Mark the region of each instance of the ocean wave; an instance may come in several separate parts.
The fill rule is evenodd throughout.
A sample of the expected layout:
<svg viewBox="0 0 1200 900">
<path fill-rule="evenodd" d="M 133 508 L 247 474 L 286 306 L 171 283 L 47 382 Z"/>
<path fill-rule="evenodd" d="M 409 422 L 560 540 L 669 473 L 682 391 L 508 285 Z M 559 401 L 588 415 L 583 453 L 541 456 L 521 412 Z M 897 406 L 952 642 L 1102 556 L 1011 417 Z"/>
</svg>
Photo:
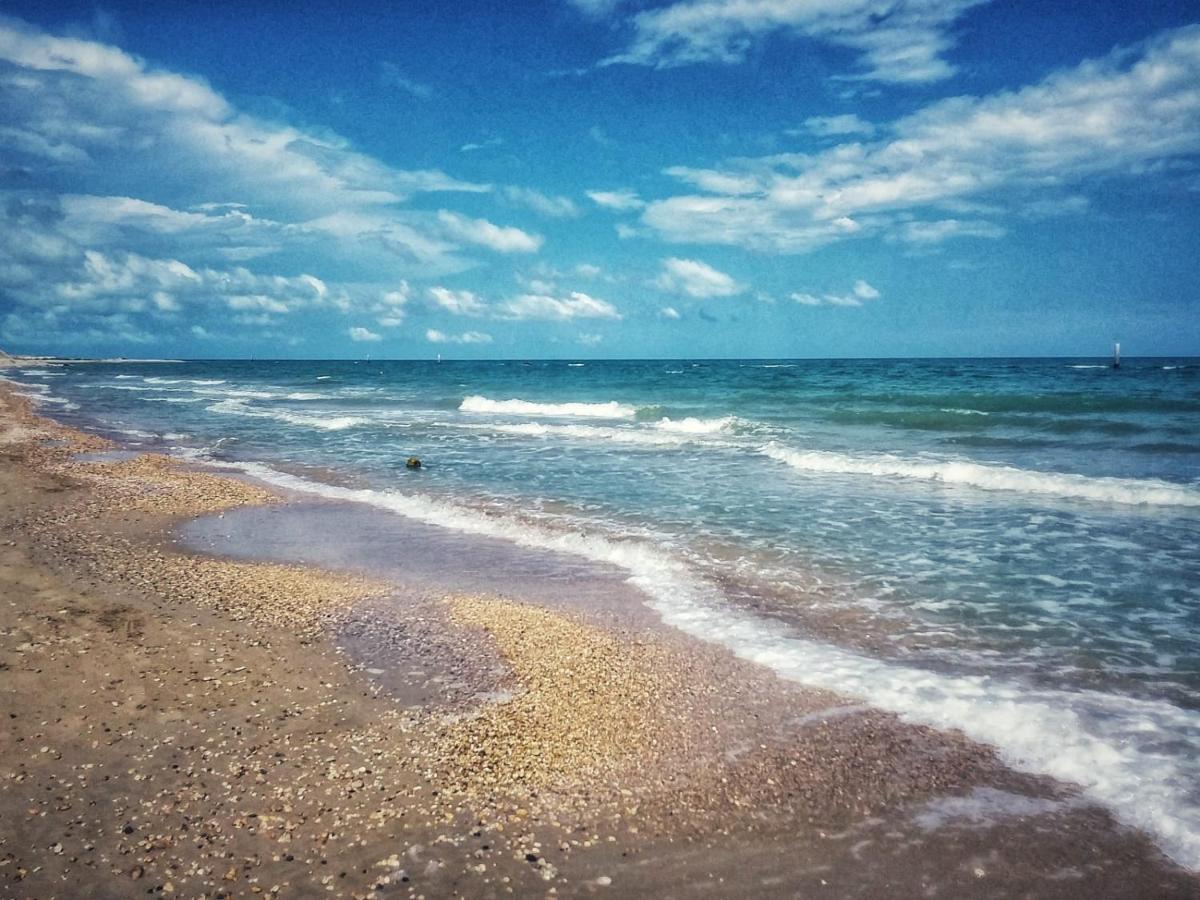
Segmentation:
<svg viewBox="0 0 1200 900">
<path fill-rule="evenodd" d="M 115 430 L 121 434 L 146 440 L 165 441 L 183 440 L 191 436 L 187 433 L 165 432 L 148 432 L 143 430 L 132 428 L 119 428 Z"/>
<path fill-rule="evenodd" d="M 900 457 L 891 455 L 855 456 L 826 451 L 796 451 L 773 442 L 761 448 L 760 452 L 799 471 L 816 474 L 856 475 L 917 480 L 970 487 L 984 490 L 1005 491 L 1069 499 L 1134 505 L 1200 507 L 1200 487 L 1157 480 L 1088 476 L 1066 473 L 1045 472 L 998 465 L 989 465 L 960 460 L 932 460 Z"/>
<path fill-rule="evenodd" d="M 174 379 L 159 377 L 146 377 L 144 381 L 151 384 L 192 384 L 204 386 L 224 384 L 227 381 L 223 379 Z M 116 376 L 119 377 L 127 377 L 125 376 Z"/>
<path fill-rule="evenodd" d="M 653 427 L 659 431 L 698 435 L 732 431 L 740 423 L 736 416 L 726 416 L 715 419 L 701 419 L 693 417 L 689 417 L 679 420 L 674 420 L 665 417 L 659 421 L 653 423 Z"/>
<path fill-rule="evenodd" d="M 478 395 L 472 395 L 464 398 L 459 406 L 460 412 L 489 413 L 522 416 L 553 417 L 616 418 L 633 418 L 637 413 L 638 408 L 613 401 L 598 403 L 575 402 L 561 403 L 539 403 L 520 399 L 494 400 Z"/>
<path fill-rule="evenodd" d="M 967 408 L 942 408 L 938 411 L 945 413 L 959 415 L 989 416 L 990 412 Z"/>
<path fill-rule="evenodd" d="M 584 425 L 557 425 L 538 423 L 505 424 L 501 423 L 478 424 L 466 423 L 450 423 L 451 426 L 492 433 L 541 438 L 562 438 L 586 441 L 619 442 L 636 445 L 660 447 L 681 445 L 695 439 L 695 436 L 683 433 L 676 434 L 656 432 L 634 427 L 619 427 Z"/>
<path fill-rule="evenodd" d="M 1165 851 L 1183 865 L 1200 869 L 1200 811 L 1190 797 L 1199 774 L 1194 758 L 1184 750 L 1172 755 L 1162 749 L 1175 741 L 1185 747 L 1200 744 L 1200 713 L 1159 701 L 1147 701 L 1089 691 L 1071 692 L 1040 689 L 983 675 L 951 675 L 873 659 L 839 647 L 794 636 L 777 625 L 729 606 L 716 586 L 699 577 L 686 564 L 653 544 L 527 523 L 511 516 L 483 514 L 465 506 L 423 495 L 321 484 L 279 471 L 261 462 L 222 464 L 282 488 L 374 506 L 411 519 L 470 534 L 502 539 L 520 546 L 579 556 L 623 569 L 666 623 L 700 639 L 725 646 L 738 656 L 771 669 L 783 678 L 859 698 L 912 722 L 944 729 L 958 729 L 972 739 L 995 746 L 1002 760 L 1018 770 L 1042 774 L 1080 785 L 1088 798 L 1108 806 L 1122 822 L 1150 832 Z"/>
<path fill-rule="evenodd" d="M 321 416 L 300 414 L 280 409 L 266 409 L 258 407 L 251 407 L 246 400 L 238 398 L 225 399 L 206 407 L 207 411 L 251 418 L 261 418 L 328 431 L 339 431 L 354 427 L 378 424 L 375 420 L 359 416 Z"/>
</svg>

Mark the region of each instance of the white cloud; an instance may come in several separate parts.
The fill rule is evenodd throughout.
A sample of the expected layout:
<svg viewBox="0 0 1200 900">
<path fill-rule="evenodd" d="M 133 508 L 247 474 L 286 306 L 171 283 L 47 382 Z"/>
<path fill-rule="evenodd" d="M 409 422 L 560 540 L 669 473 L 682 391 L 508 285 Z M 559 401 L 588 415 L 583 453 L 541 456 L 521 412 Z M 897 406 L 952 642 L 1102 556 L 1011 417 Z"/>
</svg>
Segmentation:
<svg viewBox="0 0 1200 900">
<path fill-rule="evenodd" d="M 835 116 L 821 117 L 810 117 L 804 121 L 804 131 L 810 134 L 823 137 L 847 135 L 861 135 L 869 137 L 873 135 L 876 129 L 873 124 L 862 119 L 855 114 L 844 114 Z"/>
<path fill-rule="evenodd" d="M 374 315 L 379 326 L 387 328 L 393 328 L 402 324 L 406 317 L 406 307 L 412 296 L 412 290 L 407 282 L 402 281 L 397 288 L 386 291 L 376 300 L 360 303 L 359 308 Z"/>
<path fill-rule="evenodd" d="M 666 168 L 663 172 L 707 192 L 726 195 L 734 195 L 753 194 L 759 192 L 760 180 L 756 176 L 678 166 Z"/>
<path fill-rule="evenodd" d="M 460 152 L 472 152 L 504 145 L 504 140 L 498 137 L 494 137 L 478 142 L 468 142 L 463 144 L 460 148 Z"/>
<path fill-rule="evenodd" d="M 955 219 L 945 219 L 933 221 L 914 221 L 906 222 L 900 227 L 899 238 L 906 242 L 920 244 L 932 244 L 959 237 L 1000 238 L 1008 234 L 1006 229 L 994 223 L 983 221 L 966 221 Z"/>
<path fill-rule="evenodd" d="M 660 308 L 659 314 L 661 318 L 671 320 L 678 320 L 682 318 L 678 310 L 670 306 Z"/>
<path fill-rule="evenodd" d="M 428 99 L 433 95 L 432 87 L 407 78 L 398 66 L 389 61 L 381 61 L 380 66 L 380 81 L 384 86 L 397 88 L 419 99 L 424 100 Z"/>
<path fill-rule="evenodd" d="M 502 189 L 502 195 L 511 202 L 524 206 L 542 215 L 552 218 L 571 218 L 579 215 L 579 210 L 575 203 L 567 197 L 547 195 L 533 189 L 516 186 L 507 186 Z"/>
<path fill-rule="evenodd" d="M 588 16 L 595 17 L 599 17 L 611 12 L 619 6 L 623 4 L 627 0 L 566 0 L 569 4 Z"/>
<path fill-rule="evenodd" d="M 486 333 L 475 331 L 469 331 L 456 335 L 448 334 L 435 329 L 430 329 L 426 331 L 426 340 L 432 343 L 475 344 L 487 344 L 493 341 L 492 336 Z"/>
<path fill-rule="evenodd" d="M 882 295 L 878 290 L 862 279 L 856 281 L 853 287 L 853 294 L 860 299 L 867 300 L 877 299 Z"/>
<path fill-rule="evenodd" d="M 1035 85 L 982 98 L 958 97 L 940 101 L 892 124 L 889 137 L 879 142 L 842 144 L 816 154 L 786 154 L 735 162 L 707 173 L 684 169 L 685 182 L 704 185 L 707 193 L 671 197 L 649 204 L 641 221 L 670 241 L 732 244 L 771 252 L 803 252 L 851 236 L 894 232 L 917 240 L 937 234 L 937 229 L 911 224 L 911 210 L 958 205 L 970 198 L 1002 190 L 1027 194 L 1109 173 L 1137 176 L 1155 162 L 1200 153 L 1200 25 L 1165 32 L 1134 51 L 1123 50 L 1050 76 Z M 941 229 L 990 237 L 1000 225 L 966 222 Z"/>
<path fill-rule="evenodd" d="M 541 246 L 544 240 L 541 236 L 528 233 L 516 227 L 498 226 L 485 219 L 474 219 L 441 209 L 438 213 L 438 219 L 449 234 L 455 238 L 484 246 L 502 253 L 525 253 L 536 252 Z"/>
<path fill-rule="evenodd" d="M 577 338 L 577 342 L 585 346 L 596 346 L 603 342 L 604 338 L 603 335 L 592 333 L 580 333 Z"/>
<path fill-rule="evenodd" d="M 949 33 L 954 21 L 984 0 L 839 0 L 682 0 L 669 5 L 642 11 L 632 17 L 633 39 L 625 51 L 606 60 L 604 64 L 627 63 L 663 68 L 698 63 L 740 63 L 755 42 L 777 32 L 814 39 L 857 50 L 868 70 L 861 77 L 885 82 L 927 82 L 946 78 L 955 71 L 941 56 L 953 43 Z"/>
<path fill-rule="evenodd" d="M 382 340 L 382 336 L 364 327 L 359 326 L 355 326 L 348 329 L 348 333 L 352 341 L 359 342 L 377 342 Z"/>
<path fill-rule="evenodd" d="M 790 299 L 801 305 L 810 306 L 861 307 L 867 301 L 878 299 L 882 296 L 881 292 L 864 280 L 858 279 L 849 292 L 841 293 L 826 293 L 819 296 L 808 292 L 795 292 L 790 295 Z"/>
<path fill-rule="evenodd" d="M 288 305 L 281 301 L 274 298 L 262 295 L 236 295 L 227 297 L 226 302 L 230 309 L 239 310 L 258 310 L 266 313 L 285 314 L 290 312 Z"/>
<path fill-rule="evenodd" d="M 731 277 L 698 260 L 676 258 L 672 257 L 662 261 L 663 270 L 653 283 L 657 287 L 665 291 L 679 293 L 698 298 L 731 296 L 743 292 L 746 288 Z"/>
<path fill-rule="evenodd" d="M 588 197 L 600 206 L 618 211 L 632 211 L 644 208 L 645 202 L 631 189 L 621 189 L 614 191 L 605 191 L 593 190 L 585 191 Z"/>
<path fill-rule="evenodd" d="M 593 264 L 583 263 L 576 265 L 574 270 L 576 274 L 580 275 L 586 278 L 596 278 L 602 275 L 603 271 L 600 267 Z"/>
<path fill-rule="evenodd" d="M 0 194 L 0 294 L 25 311 L 40 309 L 38 325 L 49 332 L 156 334 L 170 317 L 203 315 L 206 295 L 214 311 L 240 304 L 240 316 L 274 316 L 318 305 L 395 324 L 404 311 L 380 298 L 401 279 L 439 277 L 469 268 L 468 245 L 527 247 L 541 239 L 478 220 L 461 219 L 460 238 L 432 211 L 404 206 L 411 195 L 429 192 L 490 192 L 491 185 L 466 182 L 440 171 L 397 168 L 356 150 L 348 140 L 324 130 L 302 128 L 243 111 L 201 79 L 168 71 L 94 40 L 57 36 L 0 16 L 0 110 L 0 155 L 38 188 Z M 117 316 L 142 316 L 136 325 L 119 322 Z"/>
<path fill-rule="evenodd" d="M 251 196 L 259 207 L 308 212 L 395 202 L 417 191 L 484 190 L 488 187 L 459 181 L 441 172 L 397 170 L 354 150 L 340 137 L 312 133 L 240 112 L 202 80 L 156 69 L 119 49 L 90 41 L 47 34 L 11 20 L 0 21 L 0 58 L 14 65 L 27 77 L 6 80 L 2 88 L 7 127 L 14 132 L 39 135 L 97 168 L 110 159 L 120 159 L 124 169 L 142 179 L 157 178 L 180 186 L 180 173 L 238 196 Z"/>
<path fill-rule="evenodd" d="M 437 306 L 455 315 L 476 316 L 483 315 L 486 311 L 486 305 L 482 299 L 472 292 L 465 290 L 454 290 L 443 287 L 434 287 L 429 289 L 429 296 Z"/>
<path fill-rule="evenodd" d="M 612 304 L 580 292 L 571 292 L 567 296 L 559 297 L 541 294 L 524 294 L 504 304 L 501 311 L 502 317 L 516 319 L 536 319 L 561 321 L 586 318 L 619 320 L 623 317 Z"/>
</svg>

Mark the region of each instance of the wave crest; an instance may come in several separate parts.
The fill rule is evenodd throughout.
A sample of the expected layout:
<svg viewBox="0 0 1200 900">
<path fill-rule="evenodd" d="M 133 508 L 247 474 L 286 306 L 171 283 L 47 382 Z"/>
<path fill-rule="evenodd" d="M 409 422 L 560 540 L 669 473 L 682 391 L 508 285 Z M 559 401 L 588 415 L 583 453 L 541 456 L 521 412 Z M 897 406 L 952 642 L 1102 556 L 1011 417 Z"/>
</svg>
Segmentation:
<svg viewBox="0 0 1200 900">
<path fill-rule="evenodd" d="M 1152 479 L 1137 479 L 1110 477 L 1094 477 L 1068 473 L 1045 472 L 998 465 L 988 465 L 960 460 L 924 460 L 885 455 L 857 457 L 828 451 L 797 451 L 772 442 L 762 448 L 760 452 L 797 470 L 817 474 L 857 475 L 930 481 L 989 490 L 997 490 L 1098 502 L 1139 505 L 1200 507 L 1200 487 Z"/>
<path fill-rule="evenodd" d="M 635 407 L 613 401 L 598 403 L 575 402 L 561 403 L 540 403 L 520 399 L 494 400 L 478 395 L 472 395 L 464 398 L 459 406 L 459 411 L 479 413 L 496 413 L 510 415 L 540 417 L 573 417 L 596 418 L 632 418 L 638 413 Z"/>
</svg>

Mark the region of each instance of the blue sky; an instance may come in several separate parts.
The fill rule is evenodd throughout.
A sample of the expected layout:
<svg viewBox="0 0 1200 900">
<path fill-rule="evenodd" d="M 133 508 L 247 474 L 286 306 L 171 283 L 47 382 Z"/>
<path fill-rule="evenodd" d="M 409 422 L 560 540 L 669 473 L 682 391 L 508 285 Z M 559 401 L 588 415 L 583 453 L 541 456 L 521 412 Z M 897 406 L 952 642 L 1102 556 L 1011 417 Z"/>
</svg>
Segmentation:
<svg viewBox="0 0 1200 900">
<path fill-rule="evenodd" d="M 1200 13 L 1194 2 L 990 2 L 986 0 L 549 0 L 539 3 L 281 3 L 52 4 L 9 2 L 0 24 L 0 346 L 15 352 L 176 357 L 593 357 L 1101 355 L 1118 339 L 1129 355 L 1200 354 Z"/>
</svg>

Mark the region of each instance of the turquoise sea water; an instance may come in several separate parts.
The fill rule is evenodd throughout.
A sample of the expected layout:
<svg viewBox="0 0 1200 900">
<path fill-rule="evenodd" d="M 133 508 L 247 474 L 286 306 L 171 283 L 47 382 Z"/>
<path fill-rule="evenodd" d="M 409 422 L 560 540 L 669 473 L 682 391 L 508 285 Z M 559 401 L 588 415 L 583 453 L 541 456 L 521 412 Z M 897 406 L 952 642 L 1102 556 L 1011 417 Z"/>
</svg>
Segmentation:
<svg viewBox="0 0 1200 900">
<path fill-rule="evenodd" d="M 1145 827 L 1181 863 L 1200 865 L 1200 359 L 1134 359 L 1115 372 L 1101 360 L 495 362 L 202 362 L 61 367 L 9 373 L 51 413 L 128 441 L 236 467 L 281 485 L 376 506 L 412 519 L 620 567 L 666 621 L 772 667 L 786 677 L 843 691 L 921 722 L 960 729 L 995 746 L 1017 767 L 1074 781 L 1129 823 Z M 336 470 L 348 480 L 299 474 L 305 466 Z M 411 454 L 425 462 L 417 474 L 404 468 Z"/>
</svg>

